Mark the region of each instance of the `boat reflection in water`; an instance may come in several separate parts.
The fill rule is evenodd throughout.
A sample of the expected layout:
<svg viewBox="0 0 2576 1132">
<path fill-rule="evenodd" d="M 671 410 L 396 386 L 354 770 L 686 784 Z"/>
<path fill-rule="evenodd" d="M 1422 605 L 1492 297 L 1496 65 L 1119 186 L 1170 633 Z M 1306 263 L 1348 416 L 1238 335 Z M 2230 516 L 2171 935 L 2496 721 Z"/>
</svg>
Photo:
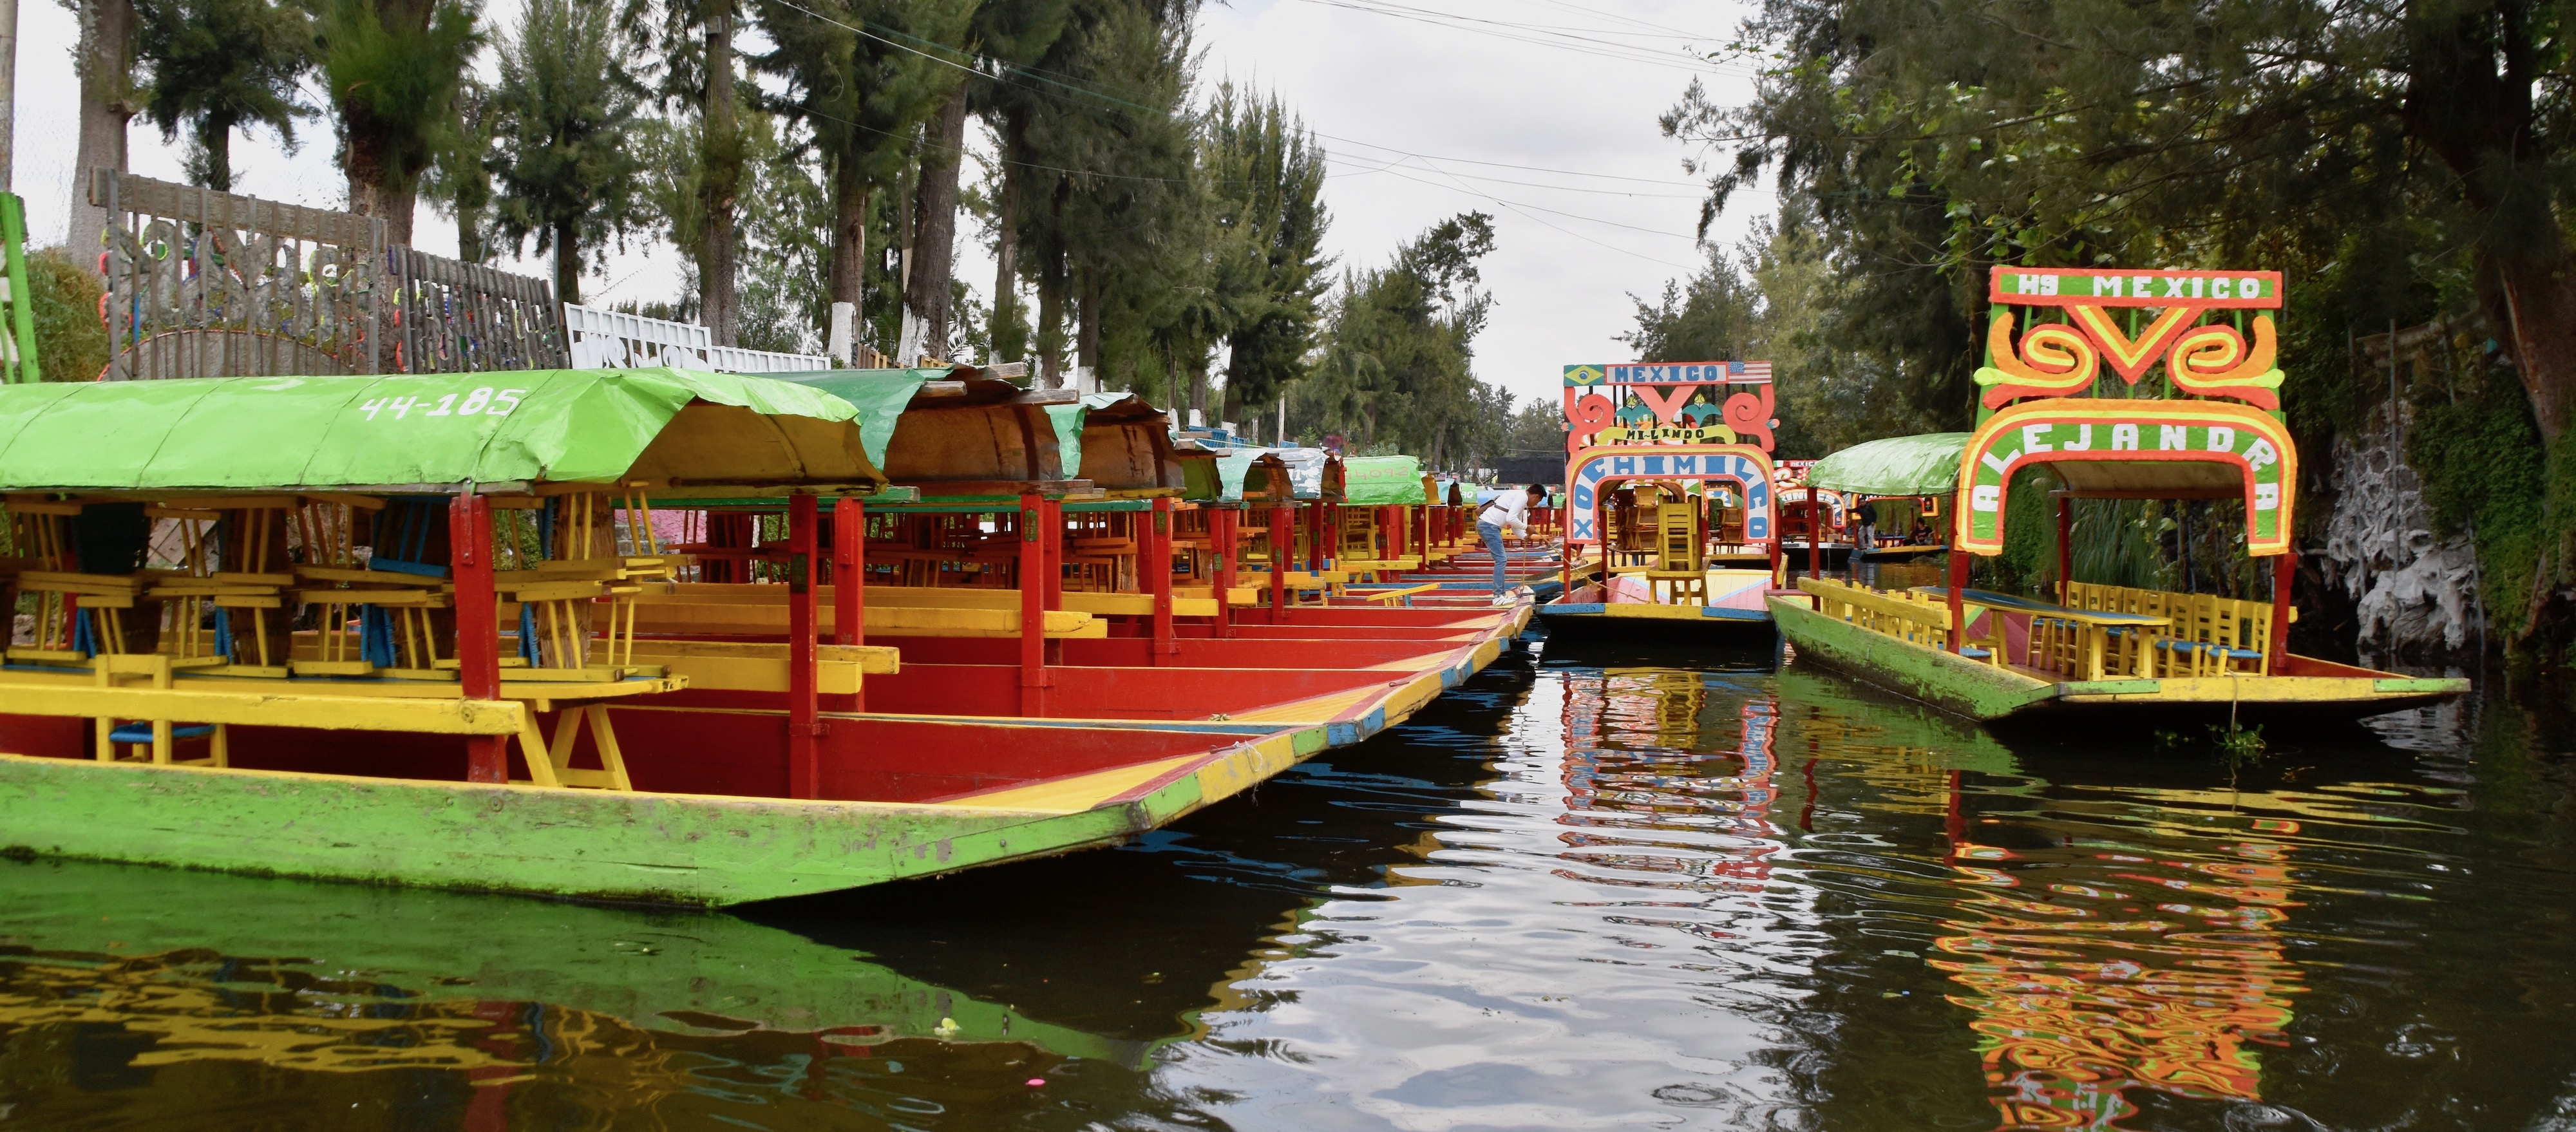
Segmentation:
<svg viewBox="0 0 2576 1132">
<path fill-rule="evenodd" d="M 1760 893 L 1769 874 L 1768 860 L 1782 849 L 1782 831 L 1770 818 L 1776 796 L 1778 702 L 1769 696 L 1747 696 L 1738 706 L 1741 739 L 1731 751 L 1704 751 L 1705 737 L 1723 727 L 1707 718 L 1712 682 L 1739 697 L 1724 674 L 1660 669 L 1610 668 L 1594 671 L 1570 670 L 1560 673 L 1564 707 L 1566 811 L 1558 820 L 1569 826 L 1634 828 L 1684 824 L 1713 839 L 1706 854 L 1603 852 L 1604 847 L 1635 845 L 1630 838 L 1606 839 L 1583 833 L 1561 835 L 1591 865 L 1656 874 L 1684 873 L 1710 879 L 1710 887 Z M 1670 765 L 1677 752 L 1694 760 L 1686 769 Z M 1622 883 L 1616 876 L 1585 876 L 1596 883 Z M 1657 882 L 1632 880 L 1625 882 L 1651 888 Z"/>
<path fill-rule="evenodd" d="M 2200 1099 L 2261 1100 L 2258 1048 L 2283 1045 L 2300 973 L 2284 956 L 2276 929 L 2292 902 L 2280 844 L 2243 839 L 2214 846 L 2213 859 L 2173 859 L 2097 847 L 2017 851 L 1962 841 L 1952 858 L 1960 883 L 1987 890 L 1962 906 L 1984 918 L 1949 920 L 1932 963 L 1966 989 L 1951 1000 L 1976 1011 L 1980 1052 L 2006 1128 L 2112 1128 L 2137 1110 L 2122 1093 L 2142 1087 Z M 2044 860 L 2054 878 L 2043 900 L 2024 895 L 2010 865 L 2021 860 Z"/>
</svg>

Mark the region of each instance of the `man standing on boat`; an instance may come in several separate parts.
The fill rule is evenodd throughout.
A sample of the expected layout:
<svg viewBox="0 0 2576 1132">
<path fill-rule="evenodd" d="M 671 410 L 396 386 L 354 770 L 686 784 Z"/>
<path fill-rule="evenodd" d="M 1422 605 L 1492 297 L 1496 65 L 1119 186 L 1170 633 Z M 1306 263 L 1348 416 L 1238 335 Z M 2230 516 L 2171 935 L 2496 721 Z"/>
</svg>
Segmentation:
<svg viewBox="0 0 2576 1132">
<path fill-rule="evenodd" d="M 1526 536 L 1528 512 L 1534 498 L 1544 497 L 1546 485 L 1533 484 L 1525 488 L 1506 488 L 1488 501 L 1478 516 L 1477 530 L 1481 541 L 1493 558 L 1494 566 L 1493 594 L 1497 604 L 1504 603 L 1509 596 L 1506 574 L 1507 557 L 1504 544 L 1507 537 L 1516 543 Z"/>
</svg>

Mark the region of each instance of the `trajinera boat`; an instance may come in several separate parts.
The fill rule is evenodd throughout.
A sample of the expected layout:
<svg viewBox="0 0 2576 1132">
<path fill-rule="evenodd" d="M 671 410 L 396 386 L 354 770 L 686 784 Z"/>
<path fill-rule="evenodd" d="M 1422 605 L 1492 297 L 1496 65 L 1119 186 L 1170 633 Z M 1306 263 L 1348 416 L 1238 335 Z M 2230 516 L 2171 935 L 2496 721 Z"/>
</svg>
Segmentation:
<svg viewBox="0 0 2576 1132">
<path fill-rule="evenodd" d="M 1778 583 L 1781 558 L 1778 472 L 1771 458 L 1773 397 L 1769 364 L 1712 362 L 1569 366 L 1565 372 L 1567 417 L 1574 447 L 1567 464 L 1563 532 L 1564 590 L 1537 610 L 1551 637 L 1736 641 L 1772 635 L 1765 598 Z M 1585 550 L 1596 553 L 1597 574 L 1577 571 Z"/>
<path fill-rule="evenodd" d="M 1951 494 L 1958 454 L 1969 433 L 1938 433 L 1873 440 L 1848 448 L 1813 463 L 1806 471 L 1807 482 L 1816 488 L 1839 492 L 1849 501 L 1853 517 L 1849 527 L 1854 552 L 1862 561 L 1886 563 L 1936 559 L 1948 553 L 1948 529 L 1952 519 Z M 1911 495 L 1928 483 L 1938 490 Z"/>
<path fill-rule="evenodd" d="M 925 370 L 824 390 L 761 378 L 651 368 L 394 377 L 237 378 L 0 387 L 0 474 L 13 556 L 0 566 L 0 600 L 29 599 L 0 677 L 0 843 L 10 852 L 451 887 L 716 905 L 835 889 L 1114 842 L 1245 789 L 1315 751 L 1388 726 L 1492 658 L 1520 622 L 1505 612 L 1254 610 L 1218 564 L 1209 597 L 1178 594 L 1170 521 L 1195 476 L 1174 465 L 1159 416 Z M 1103 466 L 1143 464 L 1144 485 L 1110 490 L 1064 474 L 1065 438 L 1101 428 Z M 1083 529 L 1141 544 L 1122 568 Z M 984 448 L 941 443 L 957 429 L 986 433 Z"/>
<path fill-rule="evenodd" d="M 2275 314 L 2282 306 L 2281 277 L 2275 272 L 2035 269 L 1994 268 L 1978 428 L 1956 440 L 1947 460 L 1917 461 L 1919 480 L 1866 484 L 1879 495 L 1951 497 L 1953 520 L 1947 584 L 1888 591 L 1829 579 L 1799 578 L 1799 594 L 1772 597 L 1773 616 L 1800 656 L 1973 718 L 2112 714 L 2166 720 L 2354 719 L 2453 698 L 2470 689 L 2466 679 L 2413 677 L 2290 653 L 2298 451 L 2280 416 Z M 2268 595 L 2179 592 L 2072 580 L 2070 534 L 2078 503 L 2129 499 L 2222 501 L 2212 512 L 2243 524 L 2243 554 L 2270 564 Z M 2007 521 L 2043 521 L 2043 509 L 2013 502 L 2041 488 L 2054 479 L 2057 561 L 2050 601 L 1968 588 L 1970 556 L 2003 554 Z M 2160 383 L 2139 384 L 2161 365 Z"/>
</svg>

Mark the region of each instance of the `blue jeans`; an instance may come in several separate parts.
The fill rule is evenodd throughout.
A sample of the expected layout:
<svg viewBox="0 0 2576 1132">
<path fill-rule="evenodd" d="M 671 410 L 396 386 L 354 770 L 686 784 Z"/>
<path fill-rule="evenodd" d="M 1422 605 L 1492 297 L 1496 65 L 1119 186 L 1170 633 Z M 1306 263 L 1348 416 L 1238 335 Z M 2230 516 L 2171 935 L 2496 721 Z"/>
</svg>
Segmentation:
<svg viewBox="0 0 2576 1132">
<path fill-rule="evenodd" d="M 1493 593 L 1502 594 L 1506 588 L 1506 554 L 1503 543 L 1502 529 L 1494 524 L 1481 522 L 1476 526 L 1480 540 L 1492 556 L 1494 562 Z"/>
</svg>

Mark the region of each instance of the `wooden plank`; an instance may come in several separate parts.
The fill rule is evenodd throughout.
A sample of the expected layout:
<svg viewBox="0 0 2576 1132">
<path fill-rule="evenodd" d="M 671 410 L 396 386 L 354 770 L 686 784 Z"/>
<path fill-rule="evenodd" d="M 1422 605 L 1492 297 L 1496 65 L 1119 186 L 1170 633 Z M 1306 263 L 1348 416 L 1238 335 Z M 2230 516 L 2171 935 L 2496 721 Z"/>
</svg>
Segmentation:
<svg viewBox="0 0 2576 1132">
<path fill-rule="evenodd" d="M 515 735 L 527 713 L 517 702 L 340 695 L 277 691 L 204 691 L 192 689 L 119 688 L 28 682 L 0 676 L 0 714 L 64 717 L 152 719 L 192 723 L 472 735 Z"/>
</svg>

